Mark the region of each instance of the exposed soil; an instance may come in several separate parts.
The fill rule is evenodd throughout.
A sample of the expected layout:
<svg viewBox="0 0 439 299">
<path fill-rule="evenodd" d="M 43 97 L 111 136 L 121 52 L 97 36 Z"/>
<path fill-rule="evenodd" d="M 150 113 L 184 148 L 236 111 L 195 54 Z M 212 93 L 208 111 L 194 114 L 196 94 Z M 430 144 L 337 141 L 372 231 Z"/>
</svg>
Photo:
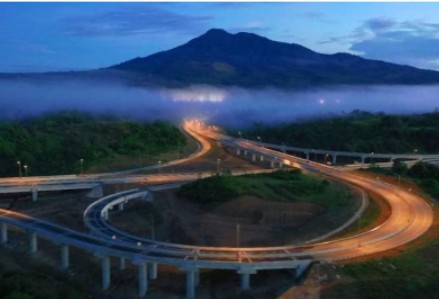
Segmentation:
<svg viewBox="0 0 439 299">
<path fill-rule="evenodd" d="M 186 244 L 212 246 L 246 246 L 273 246 L 298 243 L 335 229 L 349 218 L 355 203 L 334 213 L 328 213 L 326 207 L 314 203 L 298 202 L 282 202 L 268 201 L 252 196 L 244 196 L 229 202 L 201 207 L 196 204 L 178 196 L 178 189 L 155 192 L 153 204 L 138 202 L 132 202 L 123 213 L 115 213 L 110 219 L 111 223 L 121 229 L 138 235 L 151 236 L 151 214 L 159 214 L 160 222 L 155 224 L 155 237 L 160 240 Z"/>
</svg>

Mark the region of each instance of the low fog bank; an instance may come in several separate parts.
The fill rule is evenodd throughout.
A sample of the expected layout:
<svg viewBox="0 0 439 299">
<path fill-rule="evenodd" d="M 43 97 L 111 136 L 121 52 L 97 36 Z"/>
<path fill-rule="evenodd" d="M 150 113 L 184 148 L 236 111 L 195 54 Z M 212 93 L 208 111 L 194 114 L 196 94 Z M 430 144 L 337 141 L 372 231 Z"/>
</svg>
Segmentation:
<svg viewBox="0 0 439 299">
<path fill-rule="evenodd" d="M 150 89 L 135 87 L 127 87 L 121 84 L 88 83 L 83 81 L 59 81 L 41 82 L 0 80 L 0 120 L 23 118 L 62 110 L 77 110 L 101 114 L 111 114 L 122 117 L 145 120 L 154 120 L 161 119 L 178 122 L 185 118 L 197 117 L 213 123 L 238 127 L 247 126 L 256 122 L 271 124 L 296 121 L 300 119 L 338 115 L 350 112 L 356 109 L 373 112 L 382 112 L 396 114 L 431 112 L 439 106 L 439 86 L 385 86 L 363 87 L 341 87 L 300 91 L 283 91 L 274 89 L 250 90 L 235 88 L 222 89 L 205 86 L 196 86 L 185 89 Z"/>
</svg>

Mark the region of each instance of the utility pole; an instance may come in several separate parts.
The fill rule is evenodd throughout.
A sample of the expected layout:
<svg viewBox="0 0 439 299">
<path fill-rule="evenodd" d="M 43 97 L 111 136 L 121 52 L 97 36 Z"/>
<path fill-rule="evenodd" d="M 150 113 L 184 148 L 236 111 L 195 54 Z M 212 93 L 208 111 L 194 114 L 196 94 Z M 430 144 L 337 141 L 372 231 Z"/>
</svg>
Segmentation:
<svg viewBox="0 0 439 299">
<path fill-rule="evenodd" d="M 241 224 L 237 223 L 236 228 L 236 242 L 238 249 L 240 246 L 240 225 Z"/>
<path fill-rule="evenodd" d="M 21 162 L 22 161 L 17 161 L 19 175 L 20 179 L 22 177 Z"/>
<path fill-rule="evenodd" d="M 83 175 L 83 169 L 84 159 L 81 158 L 80 161 L 80 175 Z"/>
</svg>

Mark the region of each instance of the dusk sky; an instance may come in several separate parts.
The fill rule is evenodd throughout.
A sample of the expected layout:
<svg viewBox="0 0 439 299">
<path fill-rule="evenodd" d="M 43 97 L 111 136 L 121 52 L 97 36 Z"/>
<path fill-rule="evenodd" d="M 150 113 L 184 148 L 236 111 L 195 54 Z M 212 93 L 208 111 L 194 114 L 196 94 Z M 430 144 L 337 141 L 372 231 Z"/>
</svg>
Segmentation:
<svg viewBox="0 0 439 299">
<path fill-rule="evenodd" d="M 256 33 L 278 41 L 300 44 L 322 53 L 348 52 L 368 58 L 378 59 L 425 68 L 439 69 L 439 3 L 185 3 L 0 3 L 0 72 L 32 72 L 93 69 L 108 66 L 137 57 L 141 57 L 177 46 L 203 33 L 211 28 L 221 28 L 233 33 L 243 31 Z"/>
</svg>

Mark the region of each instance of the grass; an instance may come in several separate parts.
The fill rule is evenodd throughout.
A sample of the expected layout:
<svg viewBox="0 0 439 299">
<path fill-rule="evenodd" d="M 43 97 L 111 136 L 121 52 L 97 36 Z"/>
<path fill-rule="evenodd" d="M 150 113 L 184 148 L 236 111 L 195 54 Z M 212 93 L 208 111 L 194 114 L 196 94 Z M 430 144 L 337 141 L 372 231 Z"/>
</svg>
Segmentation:
<svg viewBox="0 0 439 299">
<path fill-rule="evenodd" d="M 181 195 L 190 200 L 201 204 L 220 203 L 232 200 L 245 195 L 252 195 L 267 200 L 289 202 L 309 202 L 323 205 L 332 210 L 344 207 L 348 204 L 351 198 L 351 194 L 347 188 L 335 183 L 330 183 L 326 180 L 321 180 L 314 176 L 302 174 L 300 170 L 295 170 L 291 171 L 280 171 L 264 174 L 236 176 L 232 176 L 226 173 L 221 174 L 208 178 L 199 180 L 181 187 Z"/>
</svg>

